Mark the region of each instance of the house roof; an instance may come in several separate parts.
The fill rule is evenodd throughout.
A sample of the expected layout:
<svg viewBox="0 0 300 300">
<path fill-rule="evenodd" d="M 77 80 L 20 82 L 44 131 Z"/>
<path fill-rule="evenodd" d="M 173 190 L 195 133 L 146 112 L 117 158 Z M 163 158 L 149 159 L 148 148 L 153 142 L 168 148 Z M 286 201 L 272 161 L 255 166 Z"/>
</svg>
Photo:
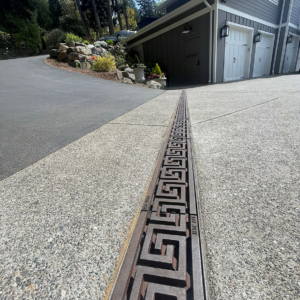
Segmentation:
<svg viewBox="0 0 300 300">
<path fill-rule="evenodd" d="M 125 40 L 126 43 L 130 42 L 133 40 L 137 39 L 142 35 L 143 35 L 149 31 L 154 29 L 159 26 L 171 20 L 177 16 L 180 15 L 190 9 L 204 2 L 204 0 L 192 0 L 190 1 L 162 17 L 146 26 L 138 31 L 136 34 L 129 37 Z M 175 1 L 173 0 L 165 0 L 167 1 L 160 5 L 162 5 L 167 2 L 169 1 L 169 3 Z"/>
</svg>

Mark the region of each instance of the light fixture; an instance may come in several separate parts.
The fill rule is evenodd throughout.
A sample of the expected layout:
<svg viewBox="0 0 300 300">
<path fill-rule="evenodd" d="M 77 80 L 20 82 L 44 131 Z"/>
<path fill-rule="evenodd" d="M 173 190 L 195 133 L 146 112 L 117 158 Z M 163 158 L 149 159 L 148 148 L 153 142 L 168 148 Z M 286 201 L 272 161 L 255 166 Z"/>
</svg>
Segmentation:
<svg viewBox="0 0 300 300">
<path fill-rule="evenodd" d="M 254 42 L 256 43 L 261 42 L 262 38 L 262 35 L 259 31 L 254 37 Z"/>
<path fill-rule="evenodd" d="M 293 39 L 293 35 L 289 33 L 288 37 L 287 38 L 287 44 L 290 43 L 292 43 Z"/>
<path fill-rule="evenodd" d="M 222 28 L 221 29 L 221 38 L 226 37 L 230 36 L 229 35 L 230 27 L 228 25 L 228 21 L 224 21 L 223 24 L 224 24 Z"/>
<path fill-rule="evenodd" d="M 189 33 L 192 29 L 192 27 L 189 27 L 191 26 L 187 23 L 186 25 L 185 23 L 185 27 L 183 32 L 181 33 L 185 34 Z"/>
</svg>

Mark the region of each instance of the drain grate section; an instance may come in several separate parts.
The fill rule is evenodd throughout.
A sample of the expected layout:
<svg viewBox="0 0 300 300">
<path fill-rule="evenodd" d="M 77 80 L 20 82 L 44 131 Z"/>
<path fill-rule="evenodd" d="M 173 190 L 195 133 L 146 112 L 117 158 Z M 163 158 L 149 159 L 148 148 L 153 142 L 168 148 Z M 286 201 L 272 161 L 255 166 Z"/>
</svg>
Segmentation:
<svg viewBox="0 0 300 300">
<path fill-rule="evenodd" d="M 173 124 L 159 160 L 140 215 L 129 247 L 120 271 L 111 299 L 116 300 L 189 300 L 194 299 L 200 300 L 205 299 L 204 292 L 198 218 L 194 184 L 194 179 L 189 128 L 189 119 L 186 104 L 186 94 L 183 90 L 180 99 Z"/>
</svg>

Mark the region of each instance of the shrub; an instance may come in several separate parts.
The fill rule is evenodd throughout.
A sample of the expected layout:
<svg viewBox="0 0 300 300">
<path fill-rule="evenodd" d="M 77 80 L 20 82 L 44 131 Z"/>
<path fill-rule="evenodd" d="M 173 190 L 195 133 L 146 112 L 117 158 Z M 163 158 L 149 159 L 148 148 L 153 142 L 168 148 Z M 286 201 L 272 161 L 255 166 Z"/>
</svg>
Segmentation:
<svg viewBox="0 0 300 300">
<path fill-rule="evenodd" d="M 126 61 L 126 53 L 124 48 L 115 48 L 114 54 L 115 58 L 116 65 L 117 69 L 122 70 L 124 70 L 126 67 L 127 62 Z"/>
<path fill-rule="evenodd" d="M 12 39 L 9 33 L 4 32 L 0 30 L 0 48 L 4 48 L 11 47 L 12 45 Z"/>
<path fill-rule="evenodd" d="M 46 46 L 48 49 L 53 48 L 55 47 L 57 43 L 59 43 L 64 42 L 66 35 L 62 30 L 58 29 L 53 29 L 52 31 L 46 34 L 45 33 L 44 41 L 45 39 Z"/>
<path fill-rule="evenodd" d="M 100 56 L 96 58 L 94 64 L 93 63 L 93 68 L 94 70 L 98 70 L 104 72 L 108 72 L 116 69 L 115 59 L 111 54 L 107 54 L 103 57 L 100 57 Z"/>
<path fill-rule="evenodd" d="M 78 36 L 74 34 L 70 33 L 67 33 L 66 35 L 65 42 L 67 43 L 72 41 L 77 42 L 82 42 L 82 39 Z"/>
<path fill-rule="evenodd" d="M 156 62 L 155 68 L 152 69 L 151 74 L 151 75 L 155 74 L 160 76 L 162 73 L 160 68 L 158 64 Z"/>
<path fill-rule="evenodd" d="M 106 43 L 109 45 L 113 45 L 115 43 L 111 40 L 107 40 Z"/>
<path fill-rule="evenodd" d="M 36 22 L 33 17 L 33 19 L 29 22 L 24 21 L 26 20 L 21 20 L 19 21 L 23 23 L 23 26 L 20 26 L 20 30 L 19 32 L 14 34 L 15 42 L 17 48 L 22 49 L 30 49 L 34 51 L 36 53 L 38 53 L 41 45 L 41 43 L 40 28 Z"/>
<path fill-rule="evenodd" d="M 89 41 L 85 40 L 82 42 L 87 45 L 89 45 Z"/>
</svg>

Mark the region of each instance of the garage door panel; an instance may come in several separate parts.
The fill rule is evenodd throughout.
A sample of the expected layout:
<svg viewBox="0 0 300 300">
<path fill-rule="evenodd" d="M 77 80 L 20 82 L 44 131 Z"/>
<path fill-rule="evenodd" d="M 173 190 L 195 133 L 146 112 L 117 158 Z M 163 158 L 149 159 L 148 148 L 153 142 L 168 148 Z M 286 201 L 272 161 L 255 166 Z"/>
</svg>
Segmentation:
<svg viewBox="0 0 300 300">
<path fill-rule="evenodd" d="M 252 33 L 244 29 L 232 28 L 231 27 L 229 37 L 226 38 L 225 56 L 224 73 L 224 81 L 241 79 L 245 77 L 247 66 L 249 62 L 250 56 L 248 53 L 249 35 Z"/>
<path fill-rule="evenodd" d="M 271 66 L 271 60 L 273 52 L 274 42 L 274 37 L 273 35 L 265 34 L 262 33 L 262 38 L 261 42 L 257 43 L 256 44 L 256 49 L 254 63 L 254 67 L 253 76 L 255 77 L 259 76 L 268 75 L 270 74 Z"/>
<path fill-rule="evenodd" d="M 294 72 L 295 70 L 297 56 L 299 48 L 299 41 L 300 37 L 294 36 L 293 38 L 293 42 L 288 44 L 287 44 L 285 56 L 283 69 L 283 73 Z"/>
</svg>

